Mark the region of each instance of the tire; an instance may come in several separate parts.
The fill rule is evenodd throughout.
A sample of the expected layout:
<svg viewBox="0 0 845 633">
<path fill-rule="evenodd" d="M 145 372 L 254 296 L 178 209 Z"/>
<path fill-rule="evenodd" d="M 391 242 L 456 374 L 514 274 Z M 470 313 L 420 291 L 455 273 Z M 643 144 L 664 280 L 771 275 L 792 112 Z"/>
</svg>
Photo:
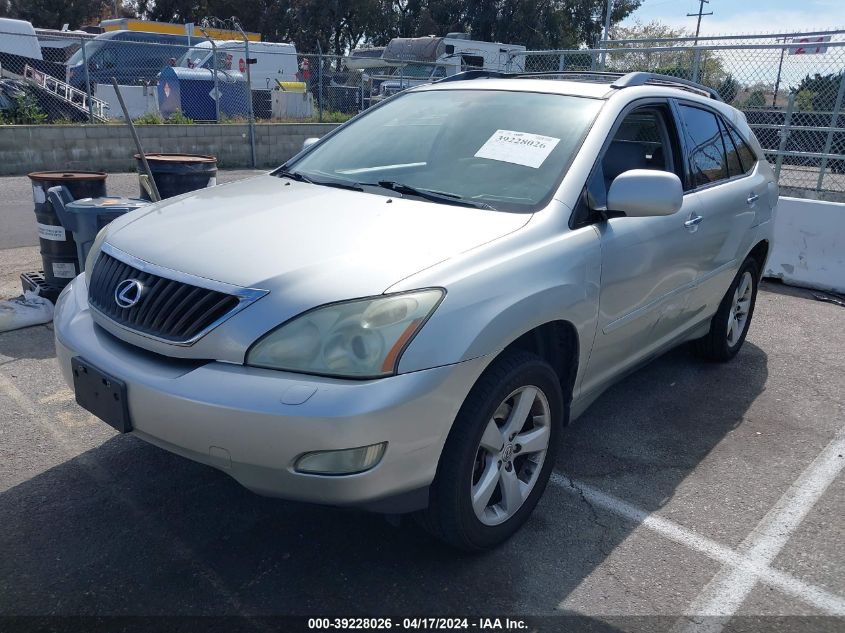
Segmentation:
<svg viewBox="0 0 845 633">
<path fill-rule="evenodd" d="M 737 354 L 745 339 L 753 316 L 760 276 L 758 264 L 753 258 L 749 257 L 743 263 L 728 290 L 722 300 L 716 313 L 712 319 L 709 334 L 692 342 L 693 353 L 706 360 L 716 362 L 725 362 L 731 359 Z M 739 313 L 734 310 L 738 306 L 737 301 L 742 298 L 740 291 L 746 292 L 744 288 L 746 283 L 750 284 L 747 298 L 742 304 L 744 319 L 736 318 Z M 727 329 L 730 322 L 735 324 L 732 332 Z"/>
<path fill-rule="evenodd" d="M 475 384 L 460 409 L 442 452 L 435 479 L 430 489 L 429 507 L 418 515 L 421 524 L 434 536 L 461 550 L 478 551 L 490 548 L 508 539 L 528 518 L 542 495 L 554 465 L 565 414 L 565 405 L 558 376 L 550 365 L 534 354 L 518 350 L 506 353 L 492 363 Z M 515 430 L 517 434 L 509 443 L 504 440 Z M 543 445 L 544 438 L 547 443 L 544 451 L 531 451 Z M 525 448 L 518 441 L 519 437 L 524 438 Z M 492 493 L 484 500 L 484 490 Z M 477 501 L 475 508 L 472 501 L 475 492 Z"/>
</svg>

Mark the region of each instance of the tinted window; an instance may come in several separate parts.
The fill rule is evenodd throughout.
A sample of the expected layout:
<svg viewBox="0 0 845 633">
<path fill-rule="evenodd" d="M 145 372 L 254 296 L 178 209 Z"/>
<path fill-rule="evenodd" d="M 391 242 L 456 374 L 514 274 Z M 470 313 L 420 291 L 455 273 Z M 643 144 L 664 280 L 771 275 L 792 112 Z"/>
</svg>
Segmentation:
<svg viewBox="0 0 845 633">
<path fill-rule="evenodd" d="M 719 125 L 716 116 L 709 111 L 689 106 L 681 105 L 680 109 L 685 123 L 690 144 L 689 151 L 689 165 L 691 182 L 693 186 L 699 186 L 728 178 L 727 163 Z"/>
<path fill-rule="evenodd" d="M 722 137 L 726 153 L 726 159 L 728 171 L 730 177 L 741 175 L 746 171 L 743 166 L 734 142 L 729 134 L 728 129 L 724 121 L 720 121 L 720 126 L 722 133 Z"/>
<path fill-rule="evenodd" d="M 757 162 L 757 158 L 753 151 L 736 130 L 729 125 L 726 126 L 737 150 L 739 159 L 743 167 L 743 173 L 750 171 Z"/>
</svg>

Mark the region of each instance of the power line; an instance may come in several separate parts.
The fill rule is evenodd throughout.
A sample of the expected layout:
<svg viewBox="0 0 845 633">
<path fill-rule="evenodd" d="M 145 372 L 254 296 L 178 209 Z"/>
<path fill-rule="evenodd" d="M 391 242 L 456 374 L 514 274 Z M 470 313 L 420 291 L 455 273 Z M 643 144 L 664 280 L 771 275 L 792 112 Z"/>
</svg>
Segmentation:
<svg viewBox="0 0 845 633">
<path fill-rule="evenodd" d="M 709 0 L 699 0 L 699 4 L 700 4 L 698 13 L 688 13 L 686 17 L 692 17 L 697 16 L 697 26 L 696 28 L 694 45 L 697 45 L 699 36 L 701 21 L 702 17 L 706 15 L 713 15 L 712 11 L 708 13 L 703 13 L 704 5 L 709 4 Z"/>
</svg>

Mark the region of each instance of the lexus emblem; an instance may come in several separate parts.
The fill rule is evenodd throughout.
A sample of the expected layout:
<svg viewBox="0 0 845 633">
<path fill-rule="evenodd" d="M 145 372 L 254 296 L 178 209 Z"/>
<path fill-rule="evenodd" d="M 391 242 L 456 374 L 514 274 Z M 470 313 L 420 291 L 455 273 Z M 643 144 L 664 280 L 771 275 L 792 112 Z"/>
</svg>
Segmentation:
<svg viewBox="0 0 845 633">
<path fill-rule="evenodd" d="M 143 284 L 139 281 L 135 279 L 126 279 L 118 284 L 115 289 L 114 296 L 115 303 L 121 308 L 127 309 L 137 304 L 141 298 L 144 288 Z"/>
</svg>

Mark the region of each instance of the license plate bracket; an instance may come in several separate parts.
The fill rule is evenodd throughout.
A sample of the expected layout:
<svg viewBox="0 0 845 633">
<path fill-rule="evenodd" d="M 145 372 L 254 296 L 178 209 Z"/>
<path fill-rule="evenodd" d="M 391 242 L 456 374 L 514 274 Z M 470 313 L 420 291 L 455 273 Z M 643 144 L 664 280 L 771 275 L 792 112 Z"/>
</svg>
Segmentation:
<svg viewBox="0 0 845 633">
<path fill-rule="evenodd" d="M 73 374 L 76 402 L 91 413 L 122 433 L 126 433 L 132 430 L 128 411 L 127 390 L 126 383 L 97 368 L 80 357 L 72 357 L 71 363 Z"/>
</svg>

